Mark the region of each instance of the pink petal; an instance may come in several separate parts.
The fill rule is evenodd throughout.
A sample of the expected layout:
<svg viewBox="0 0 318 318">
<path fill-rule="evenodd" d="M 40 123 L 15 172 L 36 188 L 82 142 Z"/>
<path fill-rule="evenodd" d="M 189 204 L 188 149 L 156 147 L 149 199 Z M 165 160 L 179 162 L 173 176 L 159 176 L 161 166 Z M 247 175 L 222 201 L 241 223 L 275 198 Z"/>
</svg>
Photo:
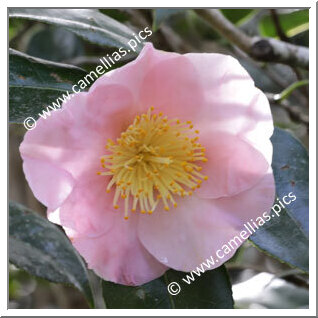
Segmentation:
<svg viewBox="0 0 318 318">
<path fill-rule="evenodd" d="M 219 54 L 195 54 L 191 53 L 185 55 L 195 68 L 198 81 L 204 92 L 204 104 L 200 106 L 200 130 L 208 130 L 223 131 L 233 135 L 238 135 L 243 139 L 247 140 L 262 153 L 270 164 L 272 157 L 272 149 L 269 139 L 273 132 L 273 124 L 272 117 L 268 101 L 266 97 L 259 89 L 255 87 L 251 77 L 238 61 L 230 56 Z"/>
<path fill-rule="evenodd" d="M 23 169 L 25 175 L 31 189 L 37 189 L 33 193 L 38 200 L 48 207 L 53 210 L 60 206 L 67 197 L 71 192 L 74 184 L 74 180 L 72 176 L 66 171 L 51 163 L 43 161 L 37 160 L 24 156 Z"/>
<path fill-rule="evenodd" d="M 78 181 L 86 175 L 91 176 L 101 169 L 100 157 L 105 154 L 105 145 L 108 138 L 116 138 L 123 127 L 123 119 L 121 114 L 127 114 L 131 104 L 131 97 L 126 89 L 118 85 L 106 87 L 97 85 L 93 93 L 80 93 L 73 96 L 71 100 L 64 104 L 63 110 L 53 111 L 47 119 L 39 118 L 36 128 L 27 132 L 20 147 L 20 152 L 24 162 L 26 177 L 34 194 L 43 204 L 48 205 L 48 200 L 42 201 L 42 192 L 49 191 L 45 188 L 51 184 L 61 184 L 61 178 L 66 177 L 65 184 L 74 185 L 68 181 L 71 177 Z M 38 178 L 41 162 L 47 165 L 42 178 Z M 51 194 L 50 208 L 59 206 L 63 201 L 52 202 L 53 194 Z M 37 182 L 29 182 L 34 179 L 33 174 L 37 176 Z M 101 90 L 106 95 L 101 96 Z"/>
<path fill-rule="evenodd" d="M 179 206 L 169 212 L 157 211 L 151 216 L 139 219 L 138 235 L 142 243 L 153 256 L 165 265 L 177 270 L 186 271 L 190 271 L 194 269 L 212 255 L 216 260 L 216 251 L 245 229 L 244 224 L 252 218 L 256 220 L 257 217 L 262 216 L 264 211 L 269 211 L 274 201 L 275 194 L 273 177 L 271 171 L 253 188 L 249 190 L 232 197 L 226 197 L 214 200 L 200 199 L 194 196 L 187 199 L 180 199 Z M 231 252 L 217 262 L 211 269 L 219 266 L 233 256 L 240 243 Z"/>
<path fill-rule="evenodd" d="M 166 115 L 170 117 L 178 117 L 182 120 L 189 120 L 198 115 L 198 109 L 203 101 L 203 92 L 197 80 L 198 74 L 190 61 L 180 54 L 163 52 L 153 48 L 152 44 L 147 43 L 142 51 L 136 60 L 118 69 L 109 72 L 95 83 L 92 87 L 93 91 L 96 85 L 106 85 L 119 84 L 125 86 L 131 92 L 134 97 L 134 101 L 132 106 L 136 114 L 144 113 L 150 106 L 154 106 L 157 111 L 161 111 Z"/>
<path fill-rule="evenodd" d="M 141 104 L 147 106 L 152 105 L 159 111 L 161 111 L 170 118 L 178 118 L 183 121 L 192 120 L 195 122 L 199 121 L 200 110 L 204 102 L 204 92 L 198 82 L 200 76 L 190 61 L 182 55 L 171 55 L 171 58 L 163 61 L 159 61 L 146 73 L 142 83 L 140 94 L 140 100 Z"/>
<path fill-rule="evenodd" d="M 248 143 L 239 137 L 224 133 L 216 132 L 212 130 L 211 134 L 207 129 L 200 137 L 200 143 L 206 147 L 206 157 L 209 161 L 201 166 L 205 168 L 203 169 L 202 173 L 210 178 L 201 184 L 201 188 L 197 190 L 197 194 L 203 198 L 216 198 L 224 196 L 232 196 L 248 189 L 254 186 L 264 176 L 268 169 L 269 164 L 261 153 Z"/>
<path fill-rule="evenodd" d="M 105 280 L 126 285 L 141 285 L 159 277 L 167 270 L 167 267 L 158 262 L 143 246 L 138 239 L 136 232 L 136 224 L 138 216 L 134 215 L 127 221 L 123 219 L 123 215 L 119 212 L 113 219 L 112 229 L 101 236 L 95 238 L 79 235 L 74 237 L 73 242 L 75 247 L 86 260 L 89 268 L 93 269 L 96 273 Z"/>
<path fill-rule="evenodd" d="M 74 187 L 72 192 L 59 209 L 58 214 L 58 218 L 62 226 L 76 233 L 91 237 L 96 237 L 100 236 L 111 229 L 113 225 L 113 221 L 115 214 L 115 210 L 112 203 L 113 199 L 113 192 L 109 193 L 105 192 L 109 179 L 96 175 L 86 176 L 80 180 L 79 179 Z"/>
</svg>

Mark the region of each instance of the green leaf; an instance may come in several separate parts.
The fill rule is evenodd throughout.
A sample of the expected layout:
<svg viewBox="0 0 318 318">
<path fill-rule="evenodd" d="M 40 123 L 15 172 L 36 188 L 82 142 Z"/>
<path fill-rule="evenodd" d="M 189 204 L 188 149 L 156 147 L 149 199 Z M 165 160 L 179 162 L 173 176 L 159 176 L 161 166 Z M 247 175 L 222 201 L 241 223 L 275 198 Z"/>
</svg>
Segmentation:
<svg viewBox="0 0 318 318">
<path fill-rule="evenodd" d="M 102 285 L 104 298 L 107 308 L 143 309 L 166 308 L 201 308 L 233 308 L 233 303 L 231 287 L 225 267 L 222 266 L 214 270 L 207 271 L 199 277 L 194 276 L 195 280 L 189 285 L 181 279 L 186 277 L 187 273 L 171 270 L 167 271 L 163 276 L 144 285 L 136 287 L 125 286 L 103 281 Z M 166 287 L 173 282 L 177 282 L 181 289 L 178 295 L 170 295 Z"/>
<path fill-rule="evenodd" d="M 24 24 L 22 20 L 16 19 L 11 21 L 10 20 L 9 27 L 9 41 L 10 41 L 24 28 Z"/>
<path fill-rule="evenodd" d="M 251 241 L 257 245 L 262 250 L 283 262 L 287 263 L 293 267 L 297 267 L 308 273 L 309 263 L 309 248 L 308 243 L 309 223 L 308 174 L 309 169 L 308 160 L 308 154 L 305 148 L 293 137 L 287 132 L 276 127 L 272 139 L 274 150 L 272 167 L 274 173 L 277 197 L 281 199 L 291 192 L 296 196 L 296 200 L 285 206 L 279 217 L 273 217 L 270 221 L 266 223 L 250 237 Z"/>
<path fill-rule="evenodd" d="M 154 9 L 153 12 L 153 24 L 152 29 L 155 31 L 160 27 L 161 23 L 162 23 L 167 19 L 172 16 L 181 12 L 183 12 L 187 9 Z"/>
<path fill-rule="evenodd" d="M 83 40 L 73 33 L 68 31 L 63 28 L 50 27 L 39 31 L 34 34 L 29 41 L 26 50 L 26 54 L 36 57 L 56 62 L 61 62 L 75 58 L 73 57 L 81 56 L 85 55 L 84 46 Z"/>
<path fill-rule="evenodd" d="M 72 92 L 72 85 L 75 84 L 86 75 L 85 71 L 77 67 L 69 65 L 51 62 L 29 56 L 23 53 L 10 49 L 9 54 L 9 118 L 10 122 L 22 123 L 26 117 L 35 116 L 58 98 L 68 91 Z"/>
<path fill-rule="evenodd" d="M 250 9 L 221 9 L 221 11 L 226 18 L 234 24 L 239 25 L 243 23 L 250 17 L 256 13 L 256 10 Z"/>
<path fill-rule="evenodd" d="M 292 37 L 296 35 L 309 29 L 309 10 L 308 9 L 304 10 L 300 10 L 294 11 L 290 13 L 284 14 L 278 14 L 280 24 L 283 31 L 287 37 Z M 271 37 L 277 37 L 276 28 L 270 15 L 267 15 L 262 18 L 259 25 L 260 32 L 262 36 Z"/>
<path fill-rule="evenodd" d="M 23 8 L 9 8 L 9 18 L 22 18 L 29 19 L 64 27 L 70 31 L 75 33 L 89 42 L 103 46 L 120 47 L 131 49 L 127 42 L 131 39 L 134 39 L 133 31 L 123 24 L 103 14 L 95 9 L 49 9 L 45 8 L 41 9 Z"/>
<path fill-rule="evenodd" d="M 89 304 L 93 307 L 93 300 L 85 265 L 81 258 L 74 249 L 72 245 L 63 232 L 55 225 L 21 205 L 16 203 L 9 203 L 9 259 L 11 263 L 35 276 L 43 278 L 53 282 L 70 284 L 79 289 L 85 296 Z"/>
</svg>

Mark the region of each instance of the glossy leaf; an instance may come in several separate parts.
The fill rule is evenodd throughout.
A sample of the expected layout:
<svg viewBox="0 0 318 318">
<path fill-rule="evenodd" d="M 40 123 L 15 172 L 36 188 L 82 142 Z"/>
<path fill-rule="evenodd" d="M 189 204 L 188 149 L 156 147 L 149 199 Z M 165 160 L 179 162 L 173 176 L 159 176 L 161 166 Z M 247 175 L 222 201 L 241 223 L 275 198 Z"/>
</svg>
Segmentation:
<svg viewBox="0 0 318 318">
<path fill-rule="evenodd" d="M 28 43 L 26 53 L 29 55 L 47 60 L 64 63 L 62 62 L 64 61 L 70 60 L 76 57 L 85 55 L 84 50 L 83 40 L 73 33 L 68 31 L 63 28 L 50 27 L 43 30 L 38 31 L 33 35 Z"/>
<path fill-rule="evenodd" d="M 233 308 L 233 303 L 231 287 L 225 268 L 226 267 L 222 266 L 214 270 L 207 271 L 199 277 L 194 276 L 195 280 L 189 285 L 181 279 L 186 277 L 187 273 L 171 270 L 167 271 L 162 277 L 141 286 L 135 287 L 119 285 L 110 282 L 102 281 L 104 299 L 107 308 L 126 308 L 130 309 L 137 308 L 147 308 L 147 309 L 162 308 Z M 167 287 L 171 282 L 176 282 L 180 285 L 181 291 L 176 295 L 172 295 L 167 291 Z"/>
<path fill-rule="evenodd" d="M 10 203 L 9 208 L 9 259 L 11 263 L 35 276 L 43 278 L 53 282 L 70 284 L 79 289 L 85 296 L 91 306 L 93 306 L 93 300 L 85 265 L 80 256 L 79 256 L 66 236 L 58 227 L 21 205 L 16 203 Z"/>
<path fill-rule="evenodd" d="M 64 27 L 68 30 L 78 35 L 88 41 L 99 45 L 130 49 L 128 42 L 130 39 L 134 39 L 133 31 L 123 24 L 103 14 L 95 9 L 64 9 L 32 8 L 10 8 L 9 13 L 9 17 L 14 18 L 22 18 L 29 19 Z"/>
<path fill-rule="evenodd" d="M 308 30 L 309 26 L 309 10 L 308 9 L 304 10 L 299 10 L 291 12 L 284 14 L 279 14 L 278 16 L 281 27 L 283 31 L 287 37 L 292 37 L 300 33 Z M 260 31 L 261 35 L 268 37 L 276 37 L 277 35 L 276 28 L 270 15 L 265 15 L 261 20 L 259 26 Z"/>
<path fill-rule="evenodd" d="M 9 118 L 11 122 L 22 123 L 26 117 L 35 116 L 58 98 L 68 91 L 72 92 L 72 85 L 75 84 L 86 75 L 86 72 L 80 68 L 69 65 L 56 63 L 32 57 L 23 53 L 10 49 L 9 52 Z"/>
<path fill-rule="evenodd" d="M 309 252 L 308 240 L 309 226 L 308 171 L 309 171 L 308 158 L 308 154 L 305 148 L 293 137 L 287 131 L 276 128 L 271 140 L 274 148 L 273 161 L 272 165 L 275 179 L 277 197 L 281 199 L 291 192 L 296 196 L 296 200 L 285 206 L 285 210 L 281 211 L 279 217 L 272 213 L 272 219 L 266 223 L 249 238 L 262 250 L 278 259 L 302 270 L 308 272 Z"/>
</svg>

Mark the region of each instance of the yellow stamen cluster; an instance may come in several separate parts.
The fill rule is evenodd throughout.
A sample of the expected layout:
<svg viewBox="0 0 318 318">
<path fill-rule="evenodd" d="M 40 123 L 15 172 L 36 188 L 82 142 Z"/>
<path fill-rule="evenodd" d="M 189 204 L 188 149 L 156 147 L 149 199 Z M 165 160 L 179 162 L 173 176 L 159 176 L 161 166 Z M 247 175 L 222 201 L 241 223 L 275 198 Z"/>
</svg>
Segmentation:
<svg viewBox="0 0 318 318">
<path fill-rule="evenodd" d="M 112 176 L 105 192 L 110 193 L 112 187 L 116 186 L 113 201 L 114 208 L 118 210 L 120 198 L 124 200 L 124 217 L 128 220 L 129 209 L 134 213 L 137 209 L 142 213 L 152 214 L 161 200 L 166 211 L 170 210 L 170 205 L 177 206 L 173 196 L 191 196 L 194 190 L 199 187 L 203 180 L 207 180 L 207 177 L 201 174 L 202 167 L 198 166 L 197 162 L 206 162 L 205 149 L 198 141 L 198 137 L 194 134 L 199 134 L 199 130 L 193 130 L 193 124 L 189 121 L 183 123 L 176 119 L 169 119 L 161 113 L 155 114 L 152 106 L 146 114 L 137 115 L 132 123 L 124 133 L 115 142 L 108 138 L 106 148 L 110 153 L 101 157 L 102 166 L 108 171 L 96 173 L 103 176 Z"/>
</svg>

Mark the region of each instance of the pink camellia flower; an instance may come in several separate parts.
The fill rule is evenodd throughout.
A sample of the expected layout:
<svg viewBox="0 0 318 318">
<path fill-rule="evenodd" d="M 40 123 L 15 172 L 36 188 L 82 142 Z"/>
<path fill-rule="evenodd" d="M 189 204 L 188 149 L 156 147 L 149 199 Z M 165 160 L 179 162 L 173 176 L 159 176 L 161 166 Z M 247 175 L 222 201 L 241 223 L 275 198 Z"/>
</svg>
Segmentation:
<svg viewBox="0 0 318 318">
<path fill-rule="evenodd" d="M 127 285 L 140 285 L 161 276 L 168 268 L 184 271 L 193 270 L 244 229 L 244 223 L 261 216 L 264 211 L 269 211 L 274 200 L 274 183 L 271 169 L 272 147 L 269 139 L 273 131 L 273 123 L 268 102 L 264 94 L 255 87 L 252 79 L 235 58 L 220 54 L 188 54 L 182 55 L 155 50 L 151 44 L 146 45 L 136 60 L 99 78 L 88 92 L 76 94 L 46 120 L 40 118 L 35 129 L 27 132 L 20 148 L 26 178 L 37 199 L 47 207 L 49 219 L 62 225 L 75 247 L 87 262 L 89 267 L 105 280 Z M 224 249 L 215 268 L 231 258 L 241 243 L 229 251 Z"/>
</svg>

